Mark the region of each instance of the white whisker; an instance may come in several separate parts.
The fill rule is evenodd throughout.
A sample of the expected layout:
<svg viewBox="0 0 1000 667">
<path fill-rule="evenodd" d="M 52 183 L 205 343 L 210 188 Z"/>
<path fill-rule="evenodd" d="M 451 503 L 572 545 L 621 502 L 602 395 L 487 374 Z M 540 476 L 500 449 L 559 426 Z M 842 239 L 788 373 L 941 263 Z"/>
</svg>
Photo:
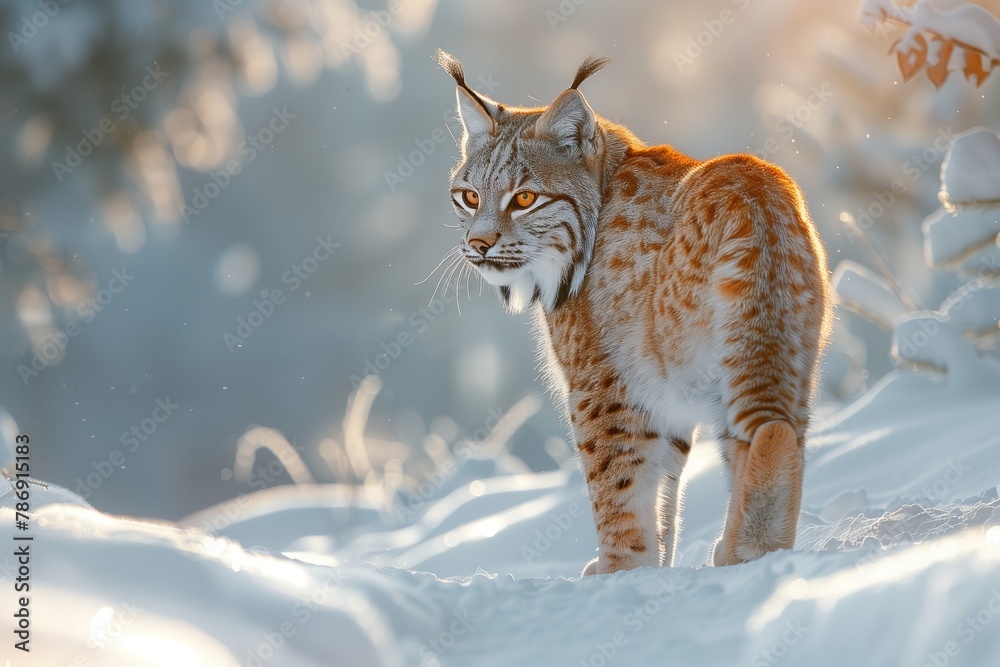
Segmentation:
<svg viewBox="0 0 1000 667">
<path fill-rule="evenodd" d="M 472 267 L 467 263 L 458 270 L 457 275 L 457 279 L 455 285 L 455 301 L 459 315 L 461 315 L 460 285 L 463 275 L 466 270 Z"/>
<path fill-rule="evenodd" d="M 436 267 L 423 279 L 414 285 L 420 285 L 429 280 L 432 276 L 449 258 L 452 254 L 456 252 L 460 252 L 460 246 L 456 245 L 456 246 L 450 249 Z"/>
<path fill-rule="evenodd" d="M 466 269 L 468 267 L 463 267 L 463 270 L 459 272 L 458 279 L 456 283 L 456 301 L 460 302 L 461 294 L 461 284 L 465 277 L 467 272 Z"/>
<path fill-rule="evenodd" d="M 464 256 L 459 255 L 454 257 L 442 274 L 437 283 L 428 303 L 428 307 L 432 303 L 443 282 L 445 285 L 445 290 L 447 290 L 447 285 L 448 281 L 446 280 L 455 267 L 460 265 L 464 260 Z"/>
<path fill-rule="evenodd" d="M 466 279 L 466 286 L 467 298 L 472 301 L 470 284 L 473 272 L 470 265 L 470 271 L 467 272 Z"/>
<path fill-rule="evenodd" d="M 443 286 L 443 294 L 446 294 L 449 287 L 456 276 L 460 274 L 467 264 L 467 260 L 463 256 L 461 261 L 452 269 Z"/>
<path fill-rule="evenodd" d="M 466 263 L 463 256 L 462 261 L 457 263 L 450 269 L 449 274 L 444 282 L 442 295 L 446 295 L 449 287 L 452 281 L 465 267 Z"/>
</svg>

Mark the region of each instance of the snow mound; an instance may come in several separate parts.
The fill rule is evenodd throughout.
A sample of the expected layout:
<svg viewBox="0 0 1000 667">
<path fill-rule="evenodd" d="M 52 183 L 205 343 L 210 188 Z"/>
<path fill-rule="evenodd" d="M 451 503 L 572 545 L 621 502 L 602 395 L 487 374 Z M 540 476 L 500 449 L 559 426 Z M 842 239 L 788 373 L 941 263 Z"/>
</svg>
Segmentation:
<svg viewBox="0 0 1000 667">
<path fill-rule="evenodd" d="M 982 204 L 994 204 L 1000 202 L 1000 137 L 986 128 L 972 128 L 956 135 L 942 164 L 941 171 L 942 188 L 939 197 L 947 207 Z"/>
</svg>

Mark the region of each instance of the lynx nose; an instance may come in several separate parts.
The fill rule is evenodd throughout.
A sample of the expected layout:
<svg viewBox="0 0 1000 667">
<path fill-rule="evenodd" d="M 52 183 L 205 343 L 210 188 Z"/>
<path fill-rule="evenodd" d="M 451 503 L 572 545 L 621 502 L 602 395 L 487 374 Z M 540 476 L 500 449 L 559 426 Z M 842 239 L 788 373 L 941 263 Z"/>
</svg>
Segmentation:
<svg viewBox="0 0 1000 667">
<path fill-rule="evenodd" d="M 482 256 L 485 256 L 488 250 L 494 246 L 499 238 L 499 234 L 495 232 L 468 239 L 467 244 Z"/>
</svg>

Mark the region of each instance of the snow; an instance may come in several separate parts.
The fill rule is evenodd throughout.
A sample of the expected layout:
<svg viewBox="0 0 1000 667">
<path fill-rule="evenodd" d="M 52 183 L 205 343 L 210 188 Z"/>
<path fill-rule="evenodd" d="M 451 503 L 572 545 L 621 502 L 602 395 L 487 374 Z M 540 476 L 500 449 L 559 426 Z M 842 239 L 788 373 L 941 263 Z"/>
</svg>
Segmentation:
<svg viewBox="0 0 1000 667">
<path fill-rule="evenodd" d="M 972 128 L 956 135 L 941 167 L 941 179 L 942 183 L 940 198 L 948 207 L 981 204 L 1000 204 L 1000 138 L 993 132 L 984 128 Z"/>
<path fill-rule="evenodd" d="M 973 252 L 957 269 L 957 276 L 967 279 L 975 276 L 982 277 L 992 276 L 995 277 L 1000 275 L 1000 246 L 991 243 L 977 252 Z"/>
<path fill-rule="evenodd" d="M 818 418 L 810 434 L 803 506 L 797 548 L 727 569 L 704 566 L 721 524 L 725 489 L 712 443 L 698 442 L 685 475 L 685 515 L 677 568 L 642 570 L 578 579 L 596 544 L 583 482 L 571 461 L 550 473 L 509 472 L 487 459 L 471 457 L 408 522 L 393 522 L 384 508 L 345 486 L 304 484 L 260 491 L 201 512 L 175 524 L 102 514 L 64 489 L 33 487 L 33 645 L 32 664 L 173 665 L 401 666 L 674 664 L 751 665 L 933 664 L 944 655 L 951 665 L 993 665 L 1000 657 L 1000 465 L 996 452 L 1000 446 L 1000 370 L 981 383 L 945 381 L 933 373 L 896 371 L 851 405 Z M 11 493 L 0 491 L 0 541 L 12 537 Z M 10 586 L 12 555 L 2 559 L 3 587 Z"/>
<path fill-rule="evenodd" d="M 847 260 L 838 263 L 831 280 L 831 288 L 836 295 L 839 303 L 849 304 L 852 309 L 862 312 L 870 319 L 887 329 L 891 328 L 893 321 L 906 314 L 908 310 L 892 287 L 887 281 L 871 270 L 853 261 Z"/>
<path fill-rule="evenodd" d="M 942 267 L 966 261 L 983 250 L 992 250 L 996 245 L 996 238 L 1000 231 L 1000 208 L 986 209 L 963 208 L 953 213 L 942 207 L 924 220 L 922 227 L 924 238 L 924 254 L 927 265 L 931 267 Z"/>
<path fill-rule="evenodd" d="M 977 279 L 962 286 L 942 303 L 940 309 L 947 320 L 971 335 L 994 335 L 998 333 L 997 327 L 1000 316 L 1000 282 Z"/>
<path fill-rule="evenodd" d="M 893 330 L 892 353 L 897 359 L 947 372 L 949 382 L 959 384 L 970 382 L 976 385 L 986 382 L 995 382 L 995 373 L 1000 366 L 993 358 L 980 358 L 979 353 L 966 337 L 965 332 L 942 317 L 939 313 L 927 311 L 916 311 L 897 321 Z"/>
</svg>

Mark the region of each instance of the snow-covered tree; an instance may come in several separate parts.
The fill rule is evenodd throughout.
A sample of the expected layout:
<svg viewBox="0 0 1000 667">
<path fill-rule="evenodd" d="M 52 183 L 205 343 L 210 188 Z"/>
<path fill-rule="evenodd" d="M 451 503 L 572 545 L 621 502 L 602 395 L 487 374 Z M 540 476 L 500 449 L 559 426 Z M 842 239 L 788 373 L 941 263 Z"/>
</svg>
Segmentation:
<svg viewBox="0 0 1000 667">
<path fill-rule="evenodd" d="M 950 381 L 973 382 L 976 377 L 998 382 L 997 341 L 1000 336 L 1000 246 L 1000 137 L 986 128 L 974 128 L 957 134 L 951 141 L 941 168 L 940 209 L 923 220 L 924 262 L 932 269 L 953 271 L 963 283 L 933 310 L 927 310 L 914 299 L 868 231 L 849 215 L 841 216 L 853 237 L 862 244 L 873 264 L 880 270 L 876 273 L 850 260 L 839 263 L 834 273 L 833 287 L 840 303 L 892 333 L 892 354 L 897 365 L 931 368 L 946 372 Z M 929 79 L 939 88 L 954 65 L 953 45 L 965 51 L 965 75 L 980 86 L 1000 54 L 1000 21 L 980 6 L 961 4 L 944 11 L 925 1 L 899 6 L 878 0 L 866 0 L 861 16 L 870 28 L 887 21 L 906 25 L 904 32 L 892 48 L 899 56 L 900 68 L 907 80 L 926 64 Z M 929 57 L 925 34 L 932 36 L 938 47 Z M 922 53 L 918 66 L 912 58 L 913 48 Z"/>
</svg>

